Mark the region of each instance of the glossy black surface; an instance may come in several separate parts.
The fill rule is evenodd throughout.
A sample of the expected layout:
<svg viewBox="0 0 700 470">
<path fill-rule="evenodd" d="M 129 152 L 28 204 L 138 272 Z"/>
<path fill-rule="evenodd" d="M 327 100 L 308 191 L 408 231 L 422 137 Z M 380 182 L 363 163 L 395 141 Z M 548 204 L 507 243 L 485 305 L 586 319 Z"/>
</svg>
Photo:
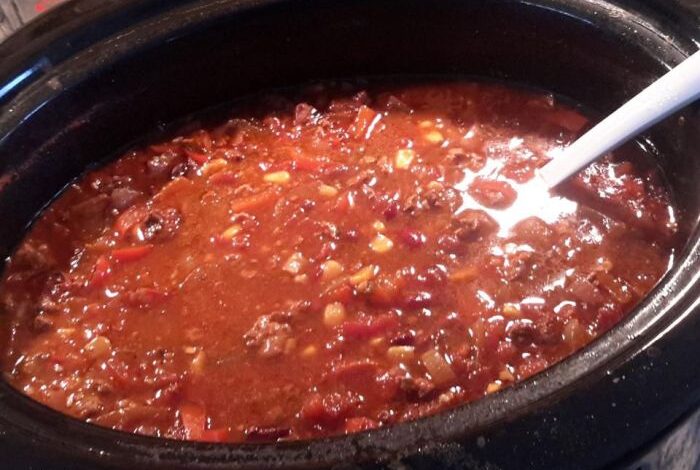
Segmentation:
<svg viewBox="0 0 700 470">
<path fill-rule="evenodd" d="M 56 9 L 0 46 L 0 250 L 9 254 L 31 217 L 87 165 L 114 155 L 116 151 L 166 122 L 256 90 L 321 78 L 401 74 L 457 74 L 511 80 L 556 92 L 605 114 L 696 49 L 700 36 L 694 22 L 659 3 L 546 0 L 529 1 L 387 0 L 326 1 L 300 0 L 178 1 L 130 0 L 97 2 L 78 0 Z M 697 105 L 657 126 L 649 135 L 685 214 L 690 242 L 667 278 L 625 322 L 577 355 L 522 384 L 447 413 L 385 429 L 342 438 L 271 445 L 211 445 L 144 438 L 97 428 L 52 412 L 0 383 L 0 459 L 20 469 L 31 461 L 36 468 L 92 468 L 103 466 L 163 468 L 369 467 L 400 463 L 413 468 L 593 468 L 617 462 L 649 441 L 700 402 L 700 382 L 695 359 L 700 354 L 700 312 L 698 307 L 700 252 L 697 229 L 700 200 L 696 182 L 700 174 L 700 114 Z"/>
</svg>

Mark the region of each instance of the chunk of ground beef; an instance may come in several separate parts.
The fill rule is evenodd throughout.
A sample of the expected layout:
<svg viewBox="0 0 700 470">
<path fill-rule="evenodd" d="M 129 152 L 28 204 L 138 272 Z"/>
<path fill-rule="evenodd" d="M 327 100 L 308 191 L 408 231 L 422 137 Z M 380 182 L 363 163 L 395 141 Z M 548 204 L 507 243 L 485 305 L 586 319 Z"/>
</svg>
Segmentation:
<svg viewBox="0 0 700 470">
<path fill-rule="evenodd" d="M 476 241 L 493 233 L 498 229 L 498 223 L 485 212 L 481 210 L 467 209 L 454 217 L 452 221 L 452 226 L 454 231 L 454 235 L 461 241 Z"/>
<path fill-rule="evenodd" d="M 271 357 L 279 355 L 284 352 L 287 339 L 291 336 L 292 330 L 289 324 L 279 321 L 272 315 L 261 315 L 251 329 L 244 334 L 243 338 L 246 346 L 257 351 L 261 357 Z"/>
<path fill-rule="evenodd" d="M 142 225 L 142 232 L 145 240 L 152 241 L 162 241 L 172 239 L 179 229 L 182 221 L 181 214 L 177 209 L 171 208 L 165 208 L 167 209 L 155 210 L 148 215 Z"/>
</svg>

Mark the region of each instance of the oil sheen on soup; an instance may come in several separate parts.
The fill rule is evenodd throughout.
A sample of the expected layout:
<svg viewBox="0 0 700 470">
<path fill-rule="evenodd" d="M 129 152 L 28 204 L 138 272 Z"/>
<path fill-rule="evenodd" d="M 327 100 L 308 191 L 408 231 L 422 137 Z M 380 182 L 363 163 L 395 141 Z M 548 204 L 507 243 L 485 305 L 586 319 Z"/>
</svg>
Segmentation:
<svg viewBox="0 0 700 470">
<path fill-rule="evenodd" d="M 148 435 L 204 441 L 257 442 L 314 438 L 370 429 L 429 415 L 502 390 L 543 370 L 609 330 L 642 299 L 670 267 L 678 227 L 668 191 L 651 157 L 632 145 L 591 166 L 551 194 L 539 186 L 534 172 L 590 125 L 582 114 L 545 94 L 486 83 L 436 82 L 402 85 L 333 82 L 256 97 L 238 103 L 223 117 L 188 122 L 180 131 L 133 150 L 75 181 L 40 215 L 6 265 L 0 286 L 2 365 L 5 379 L 20 391 L 58 411 L 101 426 Z"/>
</svg>

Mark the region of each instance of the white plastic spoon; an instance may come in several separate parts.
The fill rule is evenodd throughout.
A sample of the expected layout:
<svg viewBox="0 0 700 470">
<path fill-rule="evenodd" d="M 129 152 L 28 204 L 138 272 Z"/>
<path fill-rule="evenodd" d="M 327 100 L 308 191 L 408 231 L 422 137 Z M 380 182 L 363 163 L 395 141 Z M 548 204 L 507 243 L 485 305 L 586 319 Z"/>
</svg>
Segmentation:
<svg viewBox="0 0 700 470">
<path fill-rule="evenodd" d="M 627 141 L 674 112 L 700 98 L 700 51 L 698 51 L 630 100 L 578 139 L 537 172 L 548 188 L 552 188 L 595 160 L 618 147 Z"/>
</svg>

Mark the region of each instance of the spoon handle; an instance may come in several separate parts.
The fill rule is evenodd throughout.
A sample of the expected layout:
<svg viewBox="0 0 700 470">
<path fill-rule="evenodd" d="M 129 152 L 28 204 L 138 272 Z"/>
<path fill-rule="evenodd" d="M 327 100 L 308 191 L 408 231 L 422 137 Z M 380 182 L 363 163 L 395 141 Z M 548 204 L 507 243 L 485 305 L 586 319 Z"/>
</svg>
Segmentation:
<svg viewBox="0 0 700 470">
<path fill-rule="evenodd" d="M 556 157 L 540 169 L 538 173 L 548 187 L 552 188 L 590 163 L 608 152 L 613 150 L 659 121 L 700 97 L 700 50 L 667 73 L 603 120 L 565 149 Z"/>
</svg>

